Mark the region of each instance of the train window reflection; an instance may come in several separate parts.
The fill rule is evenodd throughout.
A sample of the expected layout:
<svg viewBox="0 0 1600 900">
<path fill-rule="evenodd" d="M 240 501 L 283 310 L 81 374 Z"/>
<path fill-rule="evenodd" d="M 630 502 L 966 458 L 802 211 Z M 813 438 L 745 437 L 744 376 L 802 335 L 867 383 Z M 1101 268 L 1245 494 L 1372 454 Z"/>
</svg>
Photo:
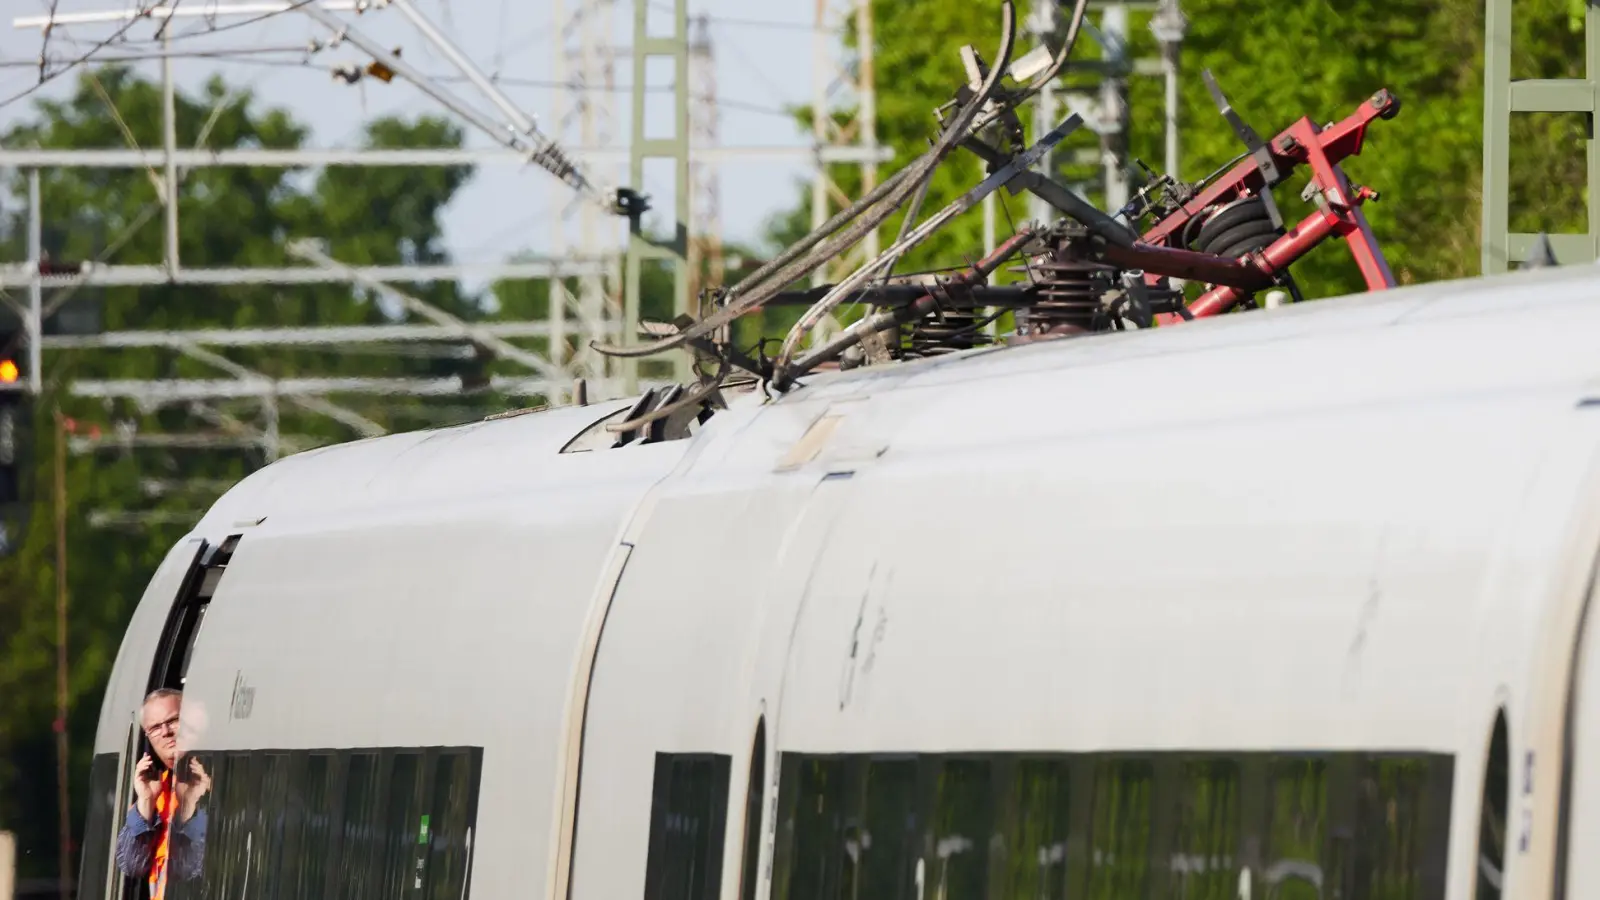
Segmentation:
<svg viewBox="0 0 1600 900">
<path fill-rule="evenodd" d="M 1231 760 L 1184 761 L 1178 768 L 1177 796 L 1161 800 L 1171 805 L 1174 822 L 1173 857 L 1170 862 L 1173 895 L 1188 898 L 1231 898 L 1236 894 L 1240 822 L 1240 767 Z"/>
<path fill-rule="evenodd" d="M 844 762 L 835 758 L 808 758 L 795 761 L 793 778 L 785 780 L 786 796 L 780 799 L 780 814 L 787 833 L 785 843 L 791 850 L 781 883 L 775 893 L 780 898 L 799 900 L 803 898 L 829 898 L 837 896 L 843 850 L 844 810 Z"/>
<path fill-rule="evenodd" d="M 740 870 L 740 900 L 754 900 L 759 881 L 758 872 L 764 789 L 765 785 L 765 763 L 766 751 L 764 718 L 760 718 L 757 723 L 752 749 L 746 791 L 744 818 L 745 832 Z"/>
<path fill-rule="evenodd" d="M 380 839 L 382 840 L 379 897 L 403 897 L 420 886 L 420 869 L 415 848 L 426 825 L 426 819 L 421 809 L 421 784 L 422 767 L 420 754 L 415 752 L 399 752 L 393 757 L 387 782 L 388 788 Z"/>
<path fill-rule="evenodd" d="M 195 754 L 212 775 L 212 788 L 202 803 L 208 819 L 200 875 L 192 880 L 168 880 L 168 900 L 242 896 L 252 900 L 323 900 L 330 897 L 407 897 L 422 900 L 464 900 L 467 896 L 482 757 L 481 748 L 415 748 L 346 750 L 266 750 Z M 82 896 L 98 900 L 106 895 L 103 889 Z M 118 757 L 107 755 L 114 769 Z"/>
<path fill-rule="evenodd" d="M 1007 898 L 1066 897 L 1068 816 L 1070 812 L 1069 773 L 1065 761 L 1023 759 L 1014 765 L 1002 810 L 997 816 L 998 830 L 1005 853 L 1001 860 L 1001 896 Z"/>
<path fill-rule="evenodd" d="M 916 798 L 919 773 L 918 763 L 913 758 L 875 759 L 865 764 L 863 835 L 861 842 L 860 897 L 872 897 L 887 900 L 910 900 L 916 896 L 916 864 L 921 855 L 922 831 Z"/>
<path fill-rule="evenodd" d="M 83 838 L 80 862 L 79 895 L 86 898 L 98 898 L 104 895 L 108 874 L 110 870 L 114 834 L 120 823 L 118 798 L 121 782 L 128 779 L 119 779 L 119 753 L 112 752 L 95 755 L 91 764 L 89 795 L 90 799 Z"/>
<path fill-rule="evenodd" d="M 1448 793 L 1450 789 L 1450 767 L 1433 759 L 1395 758 L 1374 758 L 1363 767 L 1356 793 L 1359 798 L 1364 862 L 1360 874 L 1363 895 L 1401 900 L 1442 897 L 1444 892 L 1442 873 L 1448 827 Z"/>
<path fill-rule="evenodd" d="M 470 875 L 471 849 L 481 750 L 444 753 L 436 760 L 427 833 L 428 857 L 424 874 L 426 900 L 459 900 Z"/>
<path fill-rule="evenodd" d="M 1476 881 L 1475 900 L 1500 900 L 1502 893 L 1502 878 L 1506 840 L 1509 787 L 1508 735 L 1504 710 L 1497 715 L 1491 736 L 1483 782 L 1476 866 Z"/>
<path fill-rule="evenodd" d="M 339 866 L 336 871 L 337 881 L 336 897 L 348 900 L 374 895 L 377 887 L 372 883 L 377 865 L 377 853 L 381 852 L 377 839 L 381 802 L 379 760 L 377 754 L 361 752 L 351 755 L 347 763 Z"/>
<path fill-rule="evenodd" d="M 943 764 L 938 775 L 933 854 L 927 872 L 926 897 L 941 898 L 982 897 L 986 890 L 989 851 L 993 829 L 991 764 L 985 759 L 949 759 Z"/>
<path fill-rule="evenodd" d="M 719 895 L 731 759 L 721 754 L 657 754 L 656 759 L 645 892 L 646 900 L 708 900 Z"/>
<path fill-rule="evenodd" d="M 1093 790 L 1092 847 L 1089 863 L 1088 898 L 1144 897 L 1150 864 L 1152 795 L 1154 772 L 1152 763 L 1146 760 L 1104 760 L 1095 765 Z"/>
<path fill-rule="evenodd" d="M 779 813 L 772 893 L 774 900 L 923 897 L 930 900 L 1058 898 L 1234 900 L 1247 871 L 1253 896 L 1329 900 L 1442 900 L 1446 868 L 1452 759 L 1435 754 L 1350 753 L 1158 753 L 1139 756 L 1037 753 L 832 755 L 779 754 Z"/>
<path fill-rule="evenodd" d="M 328 754 L 311 754 L 305 759 L 298 778 L 291 784 L 289 794 L 291 806 L 300 822 L 298 853 L 288 858 L 289 866 L 284 882 L 296 898 L 319 900 L 325 896 L 330 872 L 329 862 L 334 838 L 334 820 L 336 813 L 336 795 L 333 789 L 336 759 Z"/>
<path fill-rule="evenodd" d="M 1263 878 L 1273 896 L 1288 900 L 1318 900 L 1322 895 L 1324 876 L 1322 863 L 1328 836 L 1328 762 L 1321 758 L 1280 757 L 1270 765 L 1269 821 L 1266 839 L 1266 864 Z"/>
</svg>

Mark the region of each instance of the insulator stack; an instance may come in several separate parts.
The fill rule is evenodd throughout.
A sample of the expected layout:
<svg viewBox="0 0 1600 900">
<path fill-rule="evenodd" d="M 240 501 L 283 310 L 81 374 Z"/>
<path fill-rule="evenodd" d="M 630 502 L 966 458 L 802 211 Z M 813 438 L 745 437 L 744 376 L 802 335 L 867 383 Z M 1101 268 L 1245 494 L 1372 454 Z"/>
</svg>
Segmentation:
<svg viewBox="0 0 1600 900">
<path fill-rule="evenodd" d="M 921 358 L 955 352 L 989 344 L 993 341 L 983 328 L 984 318 L 981 310 L 959 309 L 948 309 L 935 311 L 910 325 L 904 332 L 902 338 L 902 353 L 905 358 Z"/>
<path fill-rule="evenodd" d="M 1060 326 L 1086 330 L 1095 328 L 1100 317 L 1101 299 L 1105 292 L 1114 286 L 1118 270 L 1114 267 L 1096 263 L 1070 259 L 1059 255 L 1037 263 L 1032 267 L 1038 282 L 1037 299 L 1030 306 L 1026 317 L 1030 334 L 1045 334 Z"/>
</svg>

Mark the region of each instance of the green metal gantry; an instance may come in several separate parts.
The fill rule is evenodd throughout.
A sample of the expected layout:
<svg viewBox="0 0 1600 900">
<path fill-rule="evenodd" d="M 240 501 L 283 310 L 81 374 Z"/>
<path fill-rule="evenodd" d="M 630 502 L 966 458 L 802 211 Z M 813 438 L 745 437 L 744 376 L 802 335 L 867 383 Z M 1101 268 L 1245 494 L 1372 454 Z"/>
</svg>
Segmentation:
<svg viewBox="0 0 1600 900">
<path fill-rule="evenodd" d="M 1585 6 L 1585 79 L 1511 80 L 1513 0 L 1486 0 L 1484 164 L 1483 169 L 1482 250 L 1482 274 L 1506 273 L 1511 263 L 1525 262 L 1538 235 L 1510 232 L 1509 202 L 1510 126 L 1512 113 L 1586 113 L 1589 117 L 1589 138 L 1587 142 L 1587 234 L 1549 234 L 1550 247 L 1562 265 L 1600 260 L 1600 145 L 1594 136 L 1594 115 L 1600 107 L 1600 8 L 1592 1 Z"/>
<path fill-rule="evenodd" d="M 648 20 L 649 1 L 635 0 L 635 23 L 632 50 L 632 121 L 629 180 L 636 190 L 643 191 L 644 162 L 648 158 L 666 158 L 674 162 L 673 234 L 663 241 L 656 241 L 643 233 L 640 218 L 633 220 L 625 256 L 623 339 L 626 344 L 638 343 L 642 262 L 647 259 L 669 261 L 674 272 L 674 316 L 691 313 L 688 272 L 688 224 L 690 216 L 689 149 L 689 50 L 687 0 L 675 0 L 673 7 L 673 33 L 668 36 L 650 36 Z M 668 138 L 647 138 L 645 124 L 648 58 L 665 57 L 673 59 L 673 134 Z M 623 377 L 627 394 L 638 392 L 638 360 L 622 359 Z M 690 379 L 690 360 L 684 351 L 672 353 L 673 378 L 681 382 Z"/>
</svg>

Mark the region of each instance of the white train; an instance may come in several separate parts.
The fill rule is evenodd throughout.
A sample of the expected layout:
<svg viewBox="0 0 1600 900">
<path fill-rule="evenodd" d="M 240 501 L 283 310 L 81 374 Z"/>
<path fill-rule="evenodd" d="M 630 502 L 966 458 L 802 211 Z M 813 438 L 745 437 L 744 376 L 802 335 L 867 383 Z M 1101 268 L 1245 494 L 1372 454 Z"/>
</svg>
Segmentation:
<svg viewBox="0 0 1600 900">
<path fill-rule="evenodd" d="M 231 898 L 966 900 L 970 898 L 1587 898 L 1600 896 L 1600 658 L 1589 613 L 1600 530 L 1600 278 L 1590 269 L 1562 269 L 1412 288 L 1138 332 L 1063 340 L 824 375 L 778 400 L 748 393 L 687 439 L 611 447 L 602 426 L 627 412 L 622 400 L 363 441 L 289 457 L 243 480 L 165 559 L 132 618 L 103 704 L 80 898 L 133 896 L 109 858 L 137 748 L 136 707 L 153 686 L 184 686 L 184 739 L 214 773 L 205 874 L 174 895 Z"/>
</svg>

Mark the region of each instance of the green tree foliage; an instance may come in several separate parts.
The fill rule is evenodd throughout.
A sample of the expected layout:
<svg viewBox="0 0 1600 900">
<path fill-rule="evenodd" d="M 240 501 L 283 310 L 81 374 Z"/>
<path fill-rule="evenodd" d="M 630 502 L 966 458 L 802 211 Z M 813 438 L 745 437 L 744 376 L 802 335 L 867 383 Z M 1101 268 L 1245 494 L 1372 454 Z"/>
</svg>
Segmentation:
<svg viewBox="0 0 1600 900">
<path fill-rule="evenodd" d="M 1181 110 L 1182 176 L 1194 180 L 1227 163 L 1244 149 L 1217 111 L 1198 74 L 1209 67 L 1238 111 L 1263 135 L 1272 135 L 1304 115 L 1321 124 L 1342 119 L 1379 88 L 1388 87 L 1404 102 L 1399 118 L 1372 125 L 1364 152 L 1344 165 L 1352 180 L 1380 189 L 1384 198 L 1365 210 L 1400 282 L 1407 283 L 1473 275 L 1479 271 L 1484 21 L 1482 0 L 1312 0 L 1288 4 L 1266 0 L 1183 0 L 1189 27 L 1182 54 Z M 998 45 L 999 4 L 941 0 L 874 0 L 878 135 L 897 152 L 889 171 L 921 152 L 934 132 L 933 108 L 949 99 L 964 79 L 957 48 L 970 42 L 991 60 Z M 1584 116 L 1522 114 L 1513 119 L 1512 223 L 1515 230 L 1581 231 L 1585 228 Z M 1583 3 L 1572 0 L 1518 0 L 1515 11 L 1514 78 L 1583 76 Z M 1130 78 L 1130 153 L 1158 169 L 1163 163 L 1163 86 L 1159 78 L 1135 75 Z M 981 250 L 981 216 L 973 210 L 907 257 L 901 270 L 964 264 Z M 1341 245 L 1327 245 L 1295 267 L 1297 278 L 1310 296 L 1328 296 L 1364 289 L 1358 271 Z M 981 179 L 981 166 L 959 150 L 935 177 L 924 211 L 936 209 Z M 1134 12 L 1130 26 L 1131 56 L 1159 59 L 1147 12 Z M 807 231 L 809 205 L 802 203 L 770 224 L 770 237 L 781 243 Z M 1312 211 L 1297 196 L 1304 172 L 1278 198 L 1291 221 Z M 1009 198 L 1001 215 L 1000 234 L 1026 214 L 1023 197 Z M 1096 61 L 1103 52 L 1086 33 L 1074 51 L 1074 62 Z M 859 196 L 859 177 L 854 167 L 838 166 L 833 173 L 851 196 Z M 1096 147 L 1096 137 L 1084 129 L 1066 141 L 1065 150 Z M 1068 166 L 1060 174 L 1068 182 L 1093 182 L 1096 171 Z M 1067 86 L 1089 88 L 1095 76 L 1068 69 Z"/>
<path fill-rule="evenodd" d="M 21 436 L 34 468 L 24 485 L 27 515 L 12 515 L 6 525 L 12 553 L 0 558 L 0 764 L 0 829 L 18 832 L 23 877 L 52 877 L 57 866 L 54 741 L 55 555 L 51 492 L 54 444 L 50 410 L 58 404 L 81 429 L 195 432 L 197 423 L 183 407 L 144 408 L 75 398 L 59 387 L 81 378 L 229 377 L 205 363 L 169 350 L 51 351 L 45 396 L 32 404 L 31 428 Z M 470 169 L 330 168 L 317 174 L 281 169 L 204 168 L 181 173 L 179 252 L 186 267 L 296 265 L 284 246 L 294 238 L 324 238 L 329 254 L 352 265 L 444 262 L 439 214 L 469 176 Z M 67 526 L 71 674 L 69 727 L 74 820 L 81 818 L 99 700 L 126 623 L 157 563 L 185 529 L 175 525 L 111 531 L 90 526 L 90 511 L 148 510 L 181 514 L 205 508 L 216 496 L 215 484 L 232 482 L 264 462 L 259 448 L 236 451 L 116 452 L 69 456 Z M 108 330 L 376 323 L 397 320 L 398 311 L 344 285 L 187 287 L 159 286 L 81 289 L 68 306 L 93 309 Z M 48 170 L 41 173 L 45 249 L 54 259 L 154 265 L 162 260 L 163 234 L 156 170 Z M 62 100 L 38 102 L 33 117 L 0 138 L 6 146 L 59 148 L 160 147 L 160 87 L 118 67 L 83 73 L 74 93 Z M 291 148 L 302 146 L 307 130 L 282 110 L 262 109 L 251 94 L 214 80 L 198 95 L 177 97 L 176 122 L 179 146 Z M 270 375 L 438 376 L 482 370 L 482 360 L 312 349 L 229 350 L 232 359 Z M 350 406 L 392 429 L 414 428 L 506 408 L 507 398 L 480 395 L 429 402 L 410 398 L 350 399 Z M 460 129 L 438 118 L 381 119 L 366 126 L 363 141 L 372 147 L 455 147 L 463 141 Z M 351 429 L 285 403 L 279 408 L 279 430 L 317 444 L 351 439 Z M 410 292 L 464 317 L 482 318 L 484 303 L 451 284 L 408 285 Z M 0 250 L 9 259 L 26 259 L 26 210 L 13 205 L 0 220 Z M 260 425 L 259 401 L 218 404 L 227 417 Z M 200 484 L 199 489 L 147 497 L 153 480 Z M 26 197 L 26 183 L 18 172 L 10 185 L 12 196 Z M 61 296 L 47 290 L 46 305 Z"/>
</svg>

